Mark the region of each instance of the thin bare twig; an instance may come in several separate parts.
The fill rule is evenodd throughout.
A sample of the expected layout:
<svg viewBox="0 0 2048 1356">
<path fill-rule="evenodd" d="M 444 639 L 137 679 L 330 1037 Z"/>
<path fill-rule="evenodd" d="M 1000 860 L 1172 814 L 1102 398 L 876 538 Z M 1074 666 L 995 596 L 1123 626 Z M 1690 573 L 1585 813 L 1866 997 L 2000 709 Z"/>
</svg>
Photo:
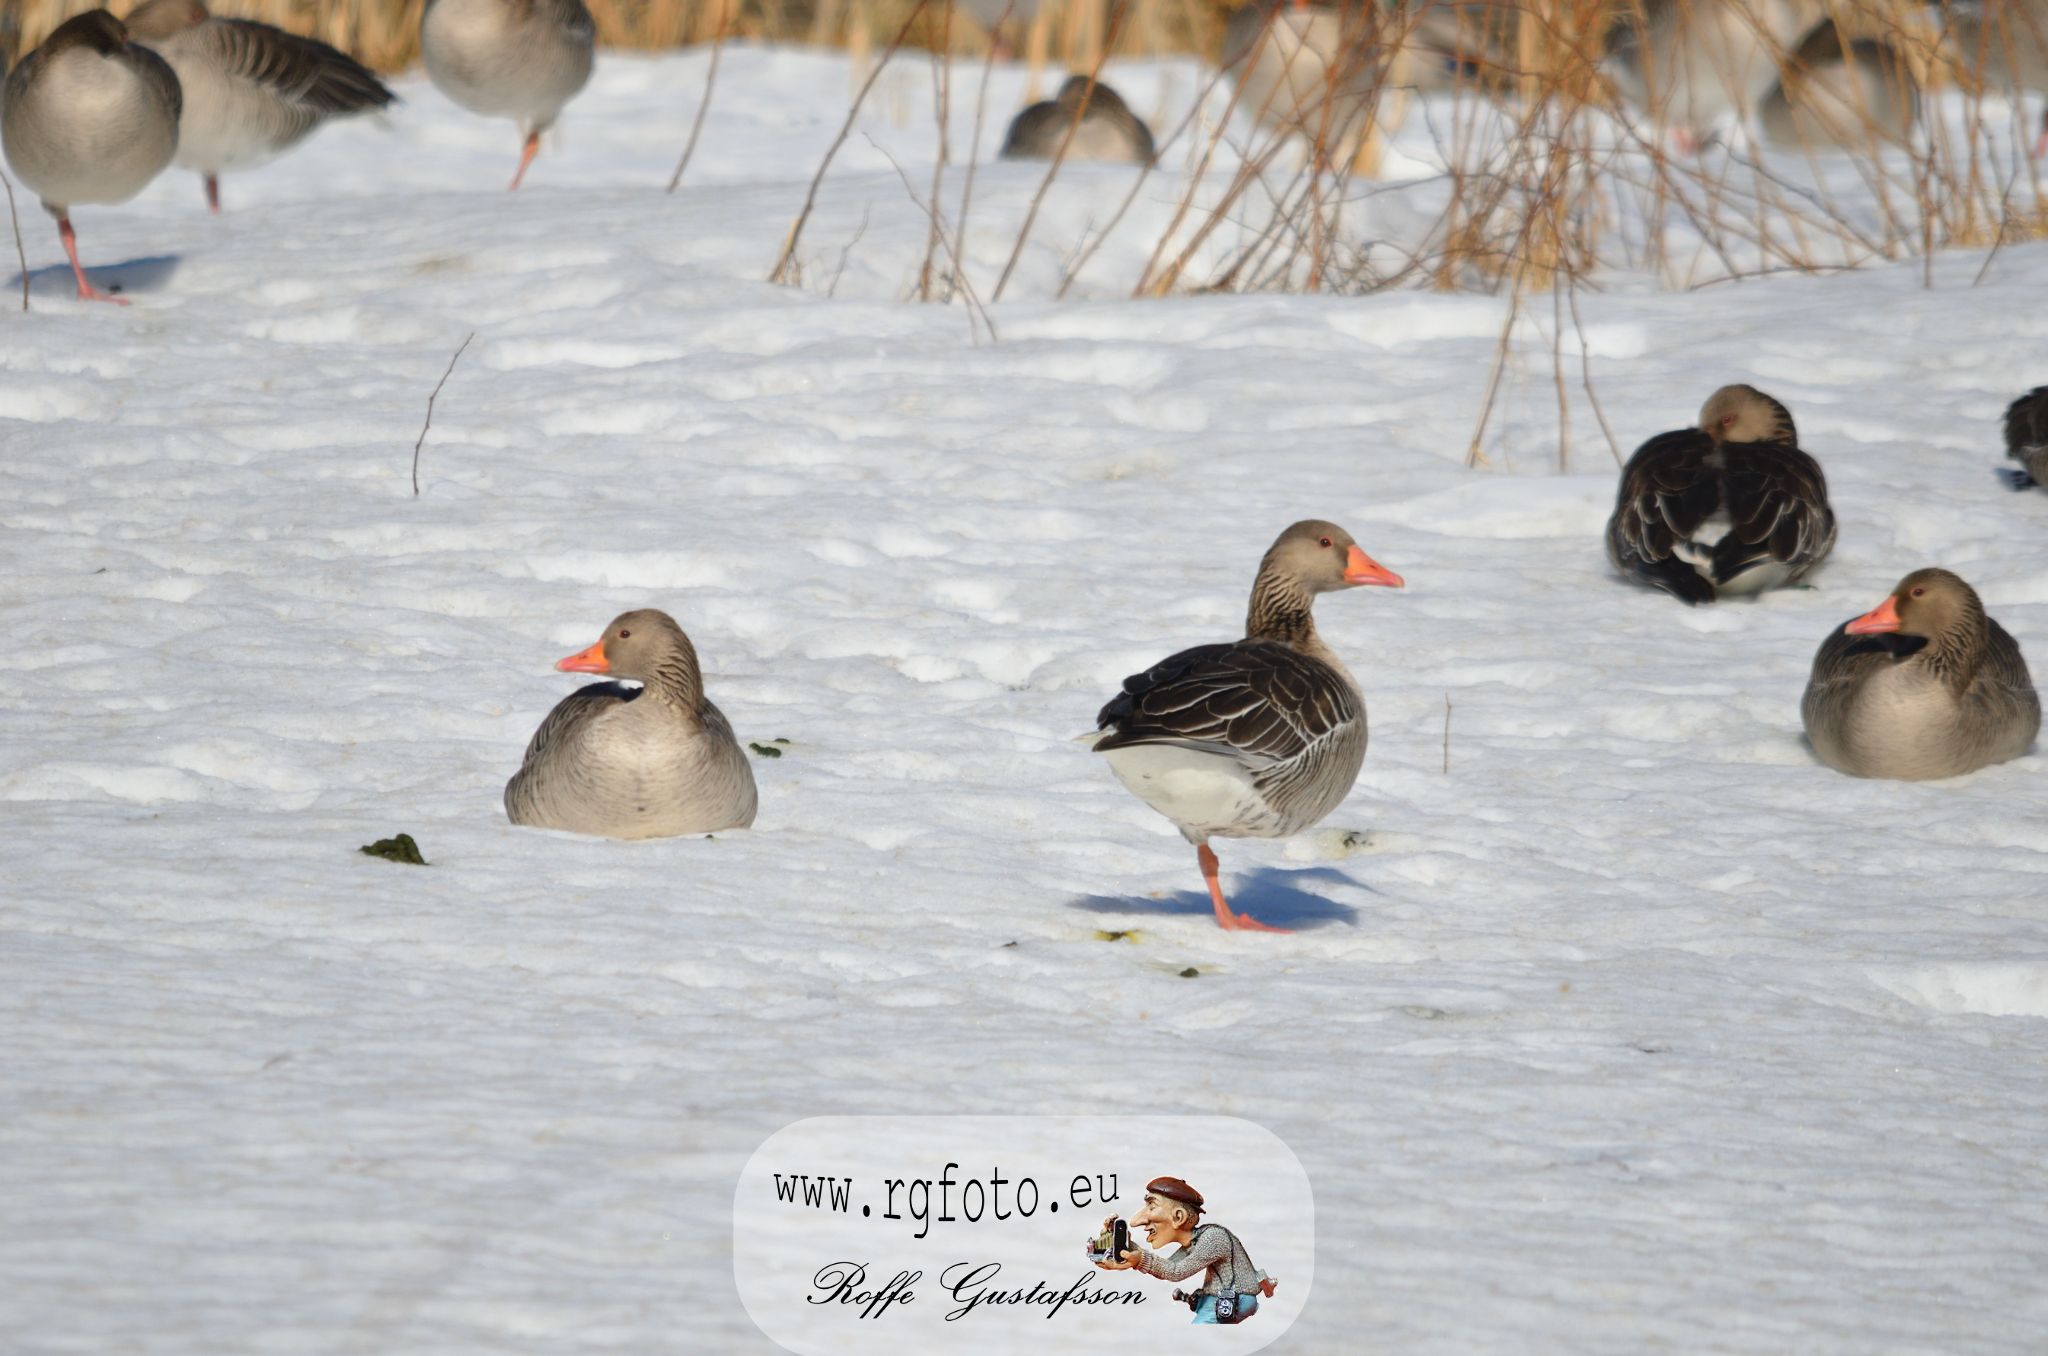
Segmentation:
<svg viewBox="0 0 2048 1356">
<path fill-rule="evenodd" d="M 803 230 L 814 209 L 816 198 L 827 170 L 851 132 L 858 114 L 881 73 L 900 49 L 912 27 L 927 8 L 930 0 L 916 0 L 878 62 L 869 73 L 847 113 L 845 120 L 821 161 L 809 185 L 803 206 L 788 232 L 779 258 L 769 277 L 770 283 L 784 285 Z"/>
<path fill-rule="evenodd" d="M 697 111 L 686 143 L 666 191 L 671 194 L 676 191 L 692 157 L 707 116 L 719 68 L 722 50 L 732 21 L 739 11 L 736 5 L 722 17 L 720 27 L 712 43 L 705 84 Z"/>
<path fill-rule="evenodd" d="M 430 395 L 422 428 L 414 448 L 412 468 L 412 483 L 414 496 L 418 498 L 420 491 L 418 474 L 421 449 L 430 426 L 435 402 L 453 371 L 457 362 L 476 335 L 473 330 L 465 338 L 452 355 L 449 363 L 441 378 Z"/>
<path fill-rule="evenodd" d="M 0 172 L 0 183 L 5 185 L 14 237 L 21 269 L 22 287 L 22 308 L 25 313 L 30 309 L 30 282 L 23 241 L 11 179 Z"/>
<path fill-rule="evenodd" d="M 1444 700 L 1443 755 L 1442 771 L 1444 775 L 1448 775 L 1450 759 L 1450 730 L 1452 707 L 1450 696 L 1446 694 Z"/>
</svg>

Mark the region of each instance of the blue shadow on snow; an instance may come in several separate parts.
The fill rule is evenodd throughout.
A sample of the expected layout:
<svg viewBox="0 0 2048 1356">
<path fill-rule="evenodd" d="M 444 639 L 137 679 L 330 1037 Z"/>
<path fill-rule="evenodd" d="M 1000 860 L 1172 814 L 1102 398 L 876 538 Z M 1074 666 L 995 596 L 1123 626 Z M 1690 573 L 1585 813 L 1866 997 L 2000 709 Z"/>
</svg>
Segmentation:
<svg viewBox="0 0 2048 1356">
<path fill-rule="evenodd" d="M 1374 889 L 1331 867 L 1318 866 L 1289 870 L 1264 866 L 1233 875 L 1226 867 L 1222 880 L 1226 899 L 1234 911 L 1250 914 L 1261 922 L 1298 931 L 1306 931 L 1335 924 L 1357 926 L 1358 909 L 1300 888 L 1294 882 L 1313 880 L 1335 883 L 1377 894 Z M 1159 916 L 1212 918 L 1213 908 L 1206 890 L 1180 891 L 1162 898 L 1086 896 L 1070 901 L 1069 907 L 1096 914 L 1149 914 Z"/>
</svg>

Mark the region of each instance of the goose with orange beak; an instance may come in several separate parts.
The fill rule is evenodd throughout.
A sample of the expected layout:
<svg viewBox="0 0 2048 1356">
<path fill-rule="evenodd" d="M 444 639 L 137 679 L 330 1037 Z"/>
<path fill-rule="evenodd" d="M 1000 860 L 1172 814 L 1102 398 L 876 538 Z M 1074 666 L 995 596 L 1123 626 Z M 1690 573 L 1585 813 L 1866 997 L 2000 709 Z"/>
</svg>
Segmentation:
<svg viewBox="0 0 2048 1356">
<path fill-rule="evenodd" d="M 1253 587 L 1244 639 L 1184 650 L 1125 680 L 1122 693 L 1101 709 L 1092 745 L 1126 787 L 1171 821 L 1195 847 L 1219 926 L 1227 930 L 1284 931 L 1232 910 L 1220 889 L 1218 860 L 1208 844 L 1211 837 L 1285 837 L 1319 822 L 1341 803 L 1355 782 L 1367 749 L 1367 709 L 1354 679 L 1317 633 L 1312 613 L 1315 596 L 1359 586 L 1403 587 L 1402 577 L 1372 561 L 1342 527 L 1310 519 L 1290 526 L 1265 554 Z"/>
<path fill-rule="evenodd" d="M 504 802 L 512 823 L 624 839 L 652 838 L 748 827 L 754 819 L 758 797 L 748 761 L 723 713 L 704 695 L 697 655 L 688 637 L 667 613 L 644 608 L 616 617 L 596 643 L 556 663 L 556 669 L 638 681 L 638 687 L 612 681 L 587 685 L 561 701 L 534 733 L 519 770 L 506 785 Z"/>
<path fill-rule="evenodd" d="M 1972 586 L 1947 570 L 1931 568 L 1909 573 L 1881 603 L 1828 636 L 1817 653 L 1802 705 L 1803 722 L 1816 754 L 1827 764 L 1855 776 L 1917 780 L 1957 776 L 2021 756 L 2032 743 L 2040 727 L 2041 706 L 2017 642 L 1988 615 Z"/>
</svg>

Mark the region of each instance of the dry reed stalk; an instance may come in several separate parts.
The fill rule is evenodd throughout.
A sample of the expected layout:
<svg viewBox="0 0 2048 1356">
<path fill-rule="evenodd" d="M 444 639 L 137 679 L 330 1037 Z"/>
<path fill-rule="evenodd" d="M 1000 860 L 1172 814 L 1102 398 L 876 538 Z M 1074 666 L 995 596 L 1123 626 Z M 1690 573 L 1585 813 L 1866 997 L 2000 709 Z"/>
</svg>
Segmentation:
<svg viewBox="0 0 2048 1356">
<path fill-rule="evenodd" d="M 25 254 L 25 250 L 11 178 L 0 172 L 0 185 L 4 185 L 9 207 L 10 218 L 21 271 L 22 293 L 22 311 L 27 312 L 30 308 L 30 278 Z"/>
</svg>

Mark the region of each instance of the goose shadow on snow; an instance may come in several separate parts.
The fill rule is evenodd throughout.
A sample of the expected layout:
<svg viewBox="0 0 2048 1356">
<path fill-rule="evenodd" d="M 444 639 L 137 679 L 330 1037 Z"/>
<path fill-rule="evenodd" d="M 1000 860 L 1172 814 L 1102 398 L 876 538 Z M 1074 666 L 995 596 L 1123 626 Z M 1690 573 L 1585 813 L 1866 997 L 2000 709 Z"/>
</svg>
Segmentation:
<svg viewBox="0 0 2048 1356">
<path fill-rule="evenodd" d="M 1336 924 L 1357 926 L 1359 910 L 1300 887 L 1295 882 L 1313 881 L 1330 882 L 1378 895 L 1379 891 L 1330 866 L 1317 866 L 1289 870 L 1265 865 L 1233 874 L 1226 863 L 1222 879 L 1225 898 L 1233 910 L 1270 925 L 1296 931 L 1309 931 Z M 1213 905 L 1205 889 L 1178 891 L 1163 897 L 1084 896 L 1070 901 L 1069 907 L 1093 914 L 1213 918 Z"/>
</svg>

